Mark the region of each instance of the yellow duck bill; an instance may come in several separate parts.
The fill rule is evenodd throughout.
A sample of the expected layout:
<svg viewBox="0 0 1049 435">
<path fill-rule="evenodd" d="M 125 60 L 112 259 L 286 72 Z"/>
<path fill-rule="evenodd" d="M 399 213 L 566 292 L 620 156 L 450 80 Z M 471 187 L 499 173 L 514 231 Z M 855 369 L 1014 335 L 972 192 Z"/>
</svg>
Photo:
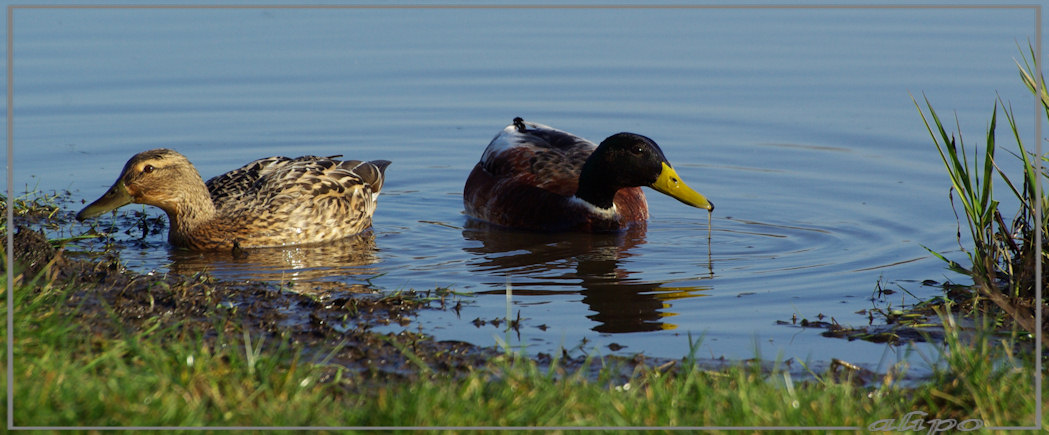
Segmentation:
<svg viewBox="0 0 1049 435">
<path fill-rule="evenodd" d="M 703 195 L 695 191 L 682 181 L 674 169 L 664 162 L 662 165 L 662 170 L 657 179 L 650 187 L 658 191 L 674 198 L 685 204 L 695 207 L 713 211 L 714 205 Z"/>
</svg>

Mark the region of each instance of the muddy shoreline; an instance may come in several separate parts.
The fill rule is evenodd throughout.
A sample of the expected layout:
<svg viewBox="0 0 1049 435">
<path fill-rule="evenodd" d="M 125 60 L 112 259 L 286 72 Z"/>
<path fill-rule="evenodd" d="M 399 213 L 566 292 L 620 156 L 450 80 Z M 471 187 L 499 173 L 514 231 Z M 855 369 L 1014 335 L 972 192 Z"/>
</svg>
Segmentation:
<svg viewBox="0 0 1049 435">
<path fill-rule="evenodd" d="M 410 378 L 431 370 L 452 374 L 476 368 L 499 353 L 495 350 L 455 341 L 435 341 L 426 335 L 405 330 L 399 333 L 379 333 L 370 329 L 393 322 L 408 325 L 419 310 L 449 308 L 440 294 L 410 291 L 392 295 L 369 294 L 317 296 L 300 294 L 271 283 L 218 281 L 203 273 L 188 276 L 173 274 L 138 274 L 125 269 L 114 254 L 104 254 L 92 261 L 75 258 L 60 248 L 53 247 L 41 232 L 19 227 L 14 237 L 15 282 L 36 279 L 69 289 L 63 310 L 92 334 L 110 337 L 119 335 L 121 330 L 142 330 L 149 327 L 173 328 L 189 336 L 197 335 L 210 344 L 220 335 L 239 337 L 246 331 L 254 342 L 262 341 L 265 346 L 278 346 L 281 342 L 302 348 L 305 361 L 326 361 L 354 372 L 381 378 Z M 419 367 L 420 361 L 429 368 Z"/>
</svg>

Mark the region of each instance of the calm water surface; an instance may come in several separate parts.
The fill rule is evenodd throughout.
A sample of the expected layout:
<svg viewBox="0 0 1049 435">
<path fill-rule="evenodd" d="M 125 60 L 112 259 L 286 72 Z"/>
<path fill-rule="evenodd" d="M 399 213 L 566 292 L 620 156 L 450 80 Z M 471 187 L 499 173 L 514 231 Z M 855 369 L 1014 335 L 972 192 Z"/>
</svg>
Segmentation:
<svg viewBox="0 0 1049 435">
<path fill-rule="evenodd" d="M 466 294 L 461 312 L 422 312 L 417 327 L 439 338 L 491 345 L 507 335 L 488 321 L 505 316 L 507 282 L 513 289 L 511 308 L 524 322 L 510 340 L 532 352 L 552 352 L 561 347 L 602 354 L 633 354 L 677 358 L 688 353 L 689 336 L 703 339 L 699 357 L 742 359 L 756 355 L 820 362 L 839 357 L 877 369 L 933 350 L 822 338 L 819 331 L 780 325 L 776 321 L 827 316 L 842 324 L 865 325 L 877 283 L 925 298 L 939 293 L 919 281 L 955 279 L 923 246 L 960 257 L 945 174 L 908 93 L 928 96 L 943 115 L 956 115 L 970 144 L 978 145 L 997 94 L 1015 105 L 1022 128 L 1030 129 L 1032 103 L 1016 75 L 1017 44 L 1033 37 L 1033 15 L 1023 10 L 698 10 L 289 9 L 85 10 L 17 10 L 14 19 L 15 188 L 70 189 L 76 199 L 94 200 L 113 182 L 128 156 L 151 147 L 172 147 L 187 155 L 206 179 L 262 156 L 315 154 L 393 160 L 371 232 L 330 246 L 256 252 L 246 259 L 173 251 L 160 236 L 122 235 L 124 260 L 135 270 L 193 273 L 204 269 L 221 278 L 291 283 L 296 290 L 320 293 L 367 287 L 390 291 L 447 287 Z M 647 190 L 652 216 L 645 229 L 615 235 L 533 234 L 489 229 L 469 222 L 462 213 L 461 185 L 490 139 L 516 115 L 598 140 L 621 130 L 652 136 L 688 183 L 717 204 L 708 241 L 707 213 Z M 902 291 L 889 300 L 894 307 L 915 300 Z"/>
</svg>

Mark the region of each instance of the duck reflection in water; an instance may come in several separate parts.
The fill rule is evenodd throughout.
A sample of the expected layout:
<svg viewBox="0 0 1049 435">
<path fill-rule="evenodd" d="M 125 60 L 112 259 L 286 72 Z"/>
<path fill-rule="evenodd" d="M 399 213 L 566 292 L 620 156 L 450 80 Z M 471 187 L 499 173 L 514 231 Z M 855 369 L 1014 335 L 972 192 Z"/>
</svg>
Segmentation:
<svg viewBox="0 0 1049 435">
<path fill-rule="evenodd" d="M 675 299 L 704 296 L 709 286 L 667 287 L 663 282 L 649 282 L 630 277 L 637 272 L 627 269 L 624 260 L 633 256 L 630 251 L 635 247 L 645 243 L 646 224 L 642 223 L 620 233 L 539 233 L 508 230 L 469 218 L 463 231 L 464 240 L 480 242 L 478 246 L 463 248 L 479 257 L 468 265 L 472 271 L 492 275 L 492 287 L 503 287 L 509 274 L 515 295 L 582 294 L 584 303 L 594 312 L 586 317 L 598 323 L 592 330 L 611 333 L 651 331 L 677 328 L 666 319 L 675 315 L 668 302 Z M 485 294 L 503 294 L 503 289 L 479 292 Z"/>
<path fill-rule="evenodd" d="M 224 279 L 284 282 L 300 282 L 304 285 L 295 286 L 295 291 L 307 293 L 318 293 L 335 290 L 359 292 L 371 292 L 366 280 L 381 273 L 379 268 L 371 266 L 380 260 L 376 246 L 374 232 L 369 229 L 361 233 L 331 242 L 276 248 L 245 249 L 237 252 L 198 252 L 174 249 L 170 251 L 171 271 L 182 274 L 190 274 L 205 270 L 214 276 Z M 347 277 L 360 277 L 361 283 L 347 284 Z"/>
</svg>

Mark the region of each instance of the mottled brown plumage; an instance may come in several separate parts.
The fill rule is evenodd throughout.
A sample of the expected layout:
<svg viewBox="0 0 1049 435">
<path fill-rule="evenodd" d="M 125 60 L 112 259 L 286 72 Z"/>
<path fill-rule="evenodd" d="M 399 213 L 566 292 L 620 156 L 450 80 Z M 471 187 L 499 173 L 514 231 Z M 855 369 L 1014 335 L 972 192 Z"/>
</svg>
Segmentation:
<svg viewBox="0 0 1049 435">
<path fill-rule="evenodd" d="M 204 182 L 194 167 L 183 155 L 168 149 L 154 149 L 137 154 L 128 161 L 114 185 L 100 198 L 77 214 L 79 220 L 90 218 L 132 202 L 157 206 L 169 216 L 169 242 L 176 246 L 198 250 L 231 249 L 234 245 L 244 248 L 280 246 L 331 241 L 356 234 L 369 227 L 389 161 L 340 161 L 330 157 L 305 156 L 296 158 L 278 157 L 263 158 Z"/>
<path fill-rule="evenodd" d="M 464 189 L 464 203 L 466 214 L 476 219 L 505 227 L 541 231 L 575 231 L 594 232 L 621 231 L 649 218 L 647 202 L 640 186 L 649 186 L 692 206 L 713 210 L 712 204 L 681 181 L 657 145 L 650 138 L 630 133 L 621 133 L 611 136 L 598 145 L 569 133 L 540 124 L 526 122 L 518 117 L 492 140 L 468 177 Z"/>
</svg>

